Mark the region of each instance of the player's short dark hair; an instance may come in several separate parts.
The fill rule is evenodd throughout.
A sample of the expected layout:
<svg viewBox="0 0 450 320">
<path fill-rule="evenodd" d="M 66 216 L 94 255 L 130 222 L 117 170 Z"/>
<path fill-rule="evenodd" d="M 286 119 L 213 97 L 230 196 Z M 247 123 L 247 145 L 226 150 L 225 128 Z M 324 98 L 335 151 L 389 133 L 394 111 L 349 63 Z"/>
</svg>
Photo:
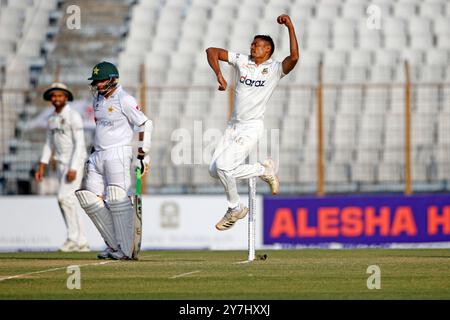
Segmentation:
<svg viewBox="0 0 450 320">
<path fill-rule="evenodd" d="M 253 40 L 260 39 L 269 43 L 271 47 L 271 51 L 270 55 L 271 57 L 275 49 L 275 45 L 273 39 L 268 35 L 255 35 Z"/>
</svg>

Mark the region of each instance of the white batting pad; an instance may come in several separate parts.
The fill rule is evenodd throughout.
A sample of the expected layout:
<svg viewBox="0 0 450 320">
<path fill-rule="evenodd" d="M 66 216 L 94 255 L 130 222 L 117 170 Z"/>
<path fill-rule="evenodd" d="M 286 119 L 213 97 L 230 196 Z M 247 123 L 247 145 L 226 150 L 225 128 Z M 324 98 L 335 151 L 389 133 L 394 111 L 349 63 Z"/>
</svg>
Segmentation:
<svg viewBox="0 0 450 320">
<path fill-rule="evenodd" d="M 131 258 L 132 254 L 134 239 L 133 216 L 134 214 L 132 204 L 125 190 L 117 186 L 111 185 L 107 187 L 107 194 L 108 202 L 112 215 L 118 244 L 123 253 L 127 256 Z"/>
<path fill-rule="evenodd" d="M 92 221 L 97 228 L 107 245 L 116 251 L 118 248 L 118 244 L 116 238 L 113 220 L 112 216 L 108 209 L 105 206 L 103 200 L 93 193 L 87 190 L 79 190 L 75 192 L 81 206 L 85 211 Z"/>
</svg>

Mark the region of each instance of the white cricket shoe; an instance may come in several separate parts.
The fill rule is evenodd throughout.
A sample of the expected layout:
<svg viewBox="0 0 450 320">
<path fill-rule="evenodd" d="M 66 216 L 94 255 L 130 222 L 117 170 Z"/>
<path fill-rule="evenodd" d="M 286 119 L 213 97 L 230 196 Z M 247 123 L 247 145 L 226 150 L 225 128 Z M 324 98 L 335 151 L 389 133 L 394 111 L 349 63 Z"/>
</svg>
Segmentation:
<svg viewBox="0 0 450 320">
<path fill-rule="evenodd" d="M 215 226 L 217 230 L 222 231 L 229 229 L 234 225 L 237 220 L 242 219 L 246 216 L 249 210 L 247 207 L 242 204 L 241 204 L 239 209 L 234 210 L 230 208 L 229 208 L 224 216 Z"/>
<path fill-rule="evenodd" d="M 78 252 L 89 252 L 91 251 L 89 245 L 87 243 L 79 245 Z"/>
<path fill-rule="evenodd" d="M 98 253 L 97 257 L 99 258 L 97 259 L 108 259 L 110 258 L 110 254 L 114 252 L 114 250 L 112 248 L 108 247 L 106 249 Z"/>
<path fill-rule="evenodd" d="M 275 164 L 273 160 L 272 159 L 268 159 L 262 164 L 265 168 L 265 173 L 259 177 L 262 179 L 262 180 L 269 184 L 270 187 L 273 195 L 274 195 L 278 194 L 279 190 L 279 179 L 276 174 L 275 169 Z"/>
<path fill-rule="evenodd" d="M 131 258 L 127 256 L 119 249 L 120 250 L 110 252 L 108 257 L 114 260 L 131 260 Z"/>
<path fill-rule="evenodd" d="M 66 242 L 60 247 L 59 251 L 66 252 L 77 252 L 79 249 L 79 247 L 77 243 L 71 240 L 66 240 Z"/>
</svg>

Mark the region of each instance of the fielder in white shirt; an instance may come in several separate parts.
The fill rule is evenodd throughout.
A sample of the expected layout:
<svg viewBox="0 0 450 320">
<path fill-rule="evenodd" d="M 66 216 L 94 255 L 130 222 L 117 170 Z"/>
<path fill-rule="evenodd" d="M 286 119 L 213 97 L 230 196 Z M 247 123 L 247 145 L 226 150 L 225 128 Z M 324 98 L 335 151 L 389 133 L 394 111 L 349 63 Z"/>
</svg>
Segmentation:
<svg viewBox="0 0 450 320">
<path fill-rule="evenodd" d="M 264 125 L 263 120 L 267 102 L 272 94 L 280 79 L 291 71 L 295 66 L 299 58 L 298 45 L 293 24 L 288 15 L 280 15 L 277 19 L 278 23 L 286 26 L 289 32 L 290 44 L 290 55 L 280 62 L 271 59 L 275 46 L 270 36 L 260 35 L 255 36 L 250 49 L 250 55 L 230 52 L 219 48 L 207 48 L 207 54 L 208 62 L 216 74 L 219 85 L 219 90 L 224 91 L 227 87 L 227 83 L 220 70 L 219 60 L 227 62 L 235 68 L 236 72 L 235 97 L 234 110 L 223 137 L 215 149 L 209 171 L 212 177 L 220 179 L 224 187 L 227 197 L 228 208 L 226 214 L 216 225 L 217 230 L 226 230 L 232 227 L 237 220 L 245 217 L 248 212 L 248 208 L 240 202 L 240 198 L 237 189 L 236 179 L 247 179 L 253 177 L 259 177 L 269 185 L 273 194 L 277 194 L 279 189 L 279 181 L 276 175 L 275 165 L 273 159 L 268 159 L 262 163 L 245 164 L 245 160 L 263 133 Z"/>
<path fill-rule="evenodd" d="M 81 252 L 89 251 L 89 247 L 83 229 L 81 218 L 77 211 L 78 206 L 74 191 L 80 188 L 84 170 L 83 170 L 87 155 L 85 145 L 82 119 L 79 113 L 74 110 L 66 103 L 73 100 L 73 95 L 65 85 L 60 83 L 54 83 L 44 94 L 44 99 L 53 103 L 54 111 L 48 120 L 48 128 L 46 142 L 44 146 L 38 170 L 35 174 L 35 178 L 37 182 L 42 182 L 46 167 L 51 159 L 52 154 L 57 163 L 57 171 L 59 182 L 58 201 L 67 229 L 67 239 L 60 249 L 62 252 L 82 251 Z"/>
<path fill-rule="evenodd" d="M 94 97 L 93 105 L 96 124 L 94 146 L 95 150 L 90 156 L 86 165 L 86 176 L 82 189 L 75 192 L 80 204 L 94 223 L 107 245 L 107 249 L 97 255 L 99 259 L 127 260 L 132 258 L 134 231 L 133 225 L 134 213 L 130 197 L 132 193 L 131 186 L 131 174 L 133 154 L 132 142 L 135 127 L 139 127 L 139 146 L 135 166 L 140 168 L 143 176 L 148 171 L 150 143 L 153 124 L 140 109 L 135 99 L 121 88 L 118 82 L 119 72 L 113 64 L 108 62 L 101 62 L 94 67 L 90 79 Z"/>
</svg>

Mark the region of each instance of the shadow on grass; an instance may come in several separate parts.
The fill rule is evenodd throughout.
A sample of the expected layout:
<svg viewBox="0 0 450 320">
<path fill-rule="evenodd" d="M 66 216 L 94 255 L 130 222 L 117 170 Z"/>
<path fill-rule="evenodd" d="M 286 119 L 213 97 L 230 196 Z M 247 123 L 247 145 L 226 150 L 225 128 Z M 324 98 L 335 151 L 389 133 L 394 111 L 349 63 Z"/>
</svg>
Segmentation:
<svg viewBox="0 0 450 320">
<path fill-rule="evenodd" d="M 85 254 L 83 255 L 70 255 L 72 254 L 63 255 L 59 254 L 54 256 L 47 254 L 45 256 L 33 253 L 32 255 L 23 256 L 11 255 L 0 255 L 0 261 L 5 260 L 18 260 L 16 261 L 25 260 L 30 260 L 53 261 L 67 260 L 76 261 L 84 260 L 89 261 L 96 261 L 100 262 L 105 261 L 111 261 L 111 259 L 98 259 L 96 254 L 89 256 Z M 138 263 L 141 262 L 206 262 L 206 259 L 183 259 L 169 258 L 165 257 L 157 258 L 147 257 L 149 258 L 141 258 L 138 260 L 124 260 L 124 262 Z"/>
<path fill-rule="evenodd" d="M 139 262 L 178 262 L 205 262 L 209 260 L 201 259 L 170 259 L 165 258 L 157 259 L 141 259 L 141 258 L 135 262 Z"/>
<path fill-rule="evenodd" d="M 6 256 L 2 256 L 1 258 L 0 256 L 0 261 L 3 260 L 41 260 L 45 261 L 56 260 L 74 260 L 81 261 L 79 260 L 94 261 L 102 261 L 94 257 L 41 257 L 37 256 L 31 257 L 22 257 Z"/>
</svg>

